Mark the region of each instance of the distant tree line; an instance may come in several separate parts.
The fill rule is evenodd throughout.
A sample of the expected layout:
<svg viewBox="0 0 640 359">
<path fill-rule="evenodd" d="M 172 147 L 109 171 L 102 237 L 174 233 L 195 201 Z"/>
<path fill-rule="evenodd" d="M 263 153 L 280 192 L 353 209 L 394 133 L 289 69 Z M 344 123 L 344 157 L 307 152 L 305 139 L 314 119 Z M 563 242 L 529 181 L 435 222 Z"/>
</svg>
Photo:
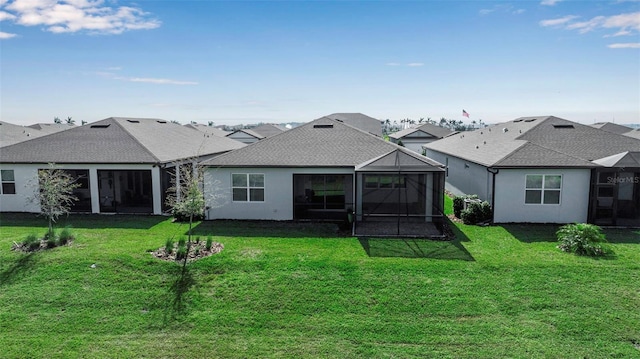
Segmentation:
<svg viewBox="0 0 640 359">
<path fill-rule="evenodd" d="M 466 124 L 461 120 L 447 119 L 443 117 L 438 121 L 433 120 L 430 118 L 421 118 L 417 121 L 407 118 L 399 120 L 401 121 L 387 119 L 381 122 L 384 134 L 390 134 L 404 129 L 423 125 L 424 124 L 430 124 L 446 128 L 455 131 L 471 131 L 480 128 L 486 127 L 486 124 L 481 120 L 472 120 L 470 123 Z"/>
</svg>

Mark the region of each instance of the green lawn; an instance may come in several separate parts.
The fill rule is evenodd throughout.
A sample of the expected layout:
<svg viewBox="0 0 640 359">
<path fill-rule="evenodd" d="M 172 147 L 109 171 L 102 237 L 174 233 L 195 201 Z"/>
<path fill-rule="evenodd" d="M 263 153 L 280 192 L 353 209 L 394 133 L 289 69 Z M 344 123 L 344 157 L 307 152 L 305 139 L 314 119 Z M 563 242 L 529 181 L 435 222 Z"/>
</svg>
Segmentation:
<svg viewBox="0 0 640 359">
<path fill-rule="evenodd" d="M 188 265 L 188 274 L 181 278 L 178 265 L 154 259 L 147 251 L 161 247 L 169 236 L 181 237 L 187 228 L 164 217 L 76 215 L 60 221 L 59 226 L 71 223 L 78 238 L 69 246 L 27 255 L 10 251 L 12 241 L 21 241 L 30 233 L 44 234 L 47 221 L 34 215 L 0 215 L 0 358 L 361 358 L 506 358 L 640 358 L 640 230 L 606 230 L 616 255 L 606 259 L 583 258 L 558 251 L 554 238 L 555 226 L 512 225 L 488 227 L 455 225 L 457 240 L 450 242 L 411 240 L 369 240 L 344 237 L 331 225 L 221 221 L 200 223 L 194 231 L 201 236 L 211 235 L 225 246 L 224 252 Z"/>
</svg>

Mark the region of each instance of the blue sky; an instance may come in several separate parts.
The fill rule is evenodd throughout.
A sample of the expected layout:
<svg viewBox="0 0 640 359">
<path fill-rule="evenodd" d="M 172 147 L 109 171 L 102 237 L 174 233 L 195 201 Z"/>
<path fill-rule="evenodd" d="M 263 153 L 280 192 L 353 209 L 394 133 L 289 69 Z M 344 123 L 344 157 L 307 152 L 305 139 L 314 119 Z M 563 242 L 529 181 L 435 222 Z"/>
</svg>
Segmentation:
<svg viewBox="0 0 640 359">
<path fill-rule="evenodd" d="M 0 120 L 23 125 L 52 121 L 55 116 L 91 122 L 113 116 L 148 117 L 187 122 L 226 124 L 265 122 L 304 122 L 335 112 L 361 112 L 379 119 L 440 118 L 497 123 L 523 116 L 554 115 L 582 123 L 613 121 L 620 123 L 640 123 L 640 1 L 318 1 L 188 1 L 0 0 Z M 470 114 L 470 120 L 461 116 L 463 108 Z"/>
</svg>

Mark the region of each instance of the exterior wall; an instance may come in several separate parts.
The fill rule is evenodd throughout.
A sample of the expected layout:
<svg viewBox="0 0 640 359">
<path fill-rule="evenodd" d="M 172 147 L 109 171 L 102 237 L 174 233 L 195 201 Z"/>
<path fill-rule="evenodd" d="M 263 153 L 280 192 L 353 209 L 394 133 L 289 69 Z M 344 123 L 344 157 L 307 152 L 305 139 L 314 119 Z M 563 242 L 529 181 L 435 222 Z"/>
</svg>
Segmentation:
<svg viewBox="0 0 640 359">
<path fill-rule="evenodd" d="M 16 189 L 16 194 L 8 195 L 0 194 L 0 211 L 5 212 L 40 212 L 40 207 L 28 202 L 27 199 L 33 197 L 37 188 L 33 184 L 37 183 L 37 169 L 48 168 L 48 164 L 0 164 L 0 169 L 14 170 Z M 160 180 L 160 168 L 147 164 L 139 165 L 133 164 L 57 164 L 57 168 L 66 169 L 89 170 L 90 191 L 92 202 L 92 213 L 100 213 L 98 182 L 97 170 L 151 170 L 153 185 L 152 191 L 153 197 L 153 214 L 161 214 L 162 194 Z"/>
<path fill-rule="evenodd" d="M 426 156 L 443 164 L 446 166 L 445 179 L 445 189 L 456 195 L 471 194 L 476 194 L 481 199 L 485 201 L 491 202 L 492 198 L 492 174 L 487 169 L 487 167 L 456 157 L 428 149 L 427 150 Z"/>
<path fill-rule="evenodd" d="M 438 140 L 440 138 L 431 137 L 433 138 L 420 138 L 416 139 L 408 138 L 402 138 L 401 140 L 405 148 L 406 148 L 419 154 L 422 154 L 422 145 Z M 397 143 L 397 139 L 392 142 Z"/>
<path fill-rule="evenodd" d="M 499 223 L 509 223 L 513 222 L 524 223 L 574 223 L 587 222 L 589 203 L 589 196 L 591 171 L 587 169 L 501 169 L 496 176 L 496 188 L 494 222 Z M 555 205 L 549 204 L 525 204 L 525 179 L 527 174 L 562 175 L 561 195 L 560 204 Z"/>
<path fill-rule="evenodd" d="M 258 220 L 293 220 L 294 216 L 293 211 L 294 204 L 293 179 L 293 174 L 354 174 L 354 170 L 347 168 L 208 168 L 205 172 L 205 185 L 204 190 L 208 208 L 205 219 L 235 219 Z M 264 174 L 264 202 L 232 202 L 232 194 L 231 177 L 232 173 L 249 173 Z"/>
</svg>

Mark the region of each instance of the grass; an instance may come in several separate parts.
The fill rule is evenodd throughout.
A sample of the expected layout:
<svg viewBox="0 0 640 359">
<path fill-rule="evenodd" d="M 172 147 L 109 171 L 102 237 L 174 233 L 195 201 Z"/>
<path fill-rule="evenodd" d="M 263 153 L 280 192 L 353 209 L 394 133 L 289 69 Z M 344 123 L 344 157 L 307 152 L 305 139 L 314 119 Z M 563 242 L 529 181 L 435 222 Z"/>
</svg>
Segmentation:
<svg viewBox="0 0 640 359">
<path fill-rule="evenodd" d="M 616 256 L 597 260 L 563 253 L 555 247 L 555 226 L 510 225 L 483 227 L 455 224 L 456 242 L 355 239 L 343 236 L 331 225 L 221 221 L 198 223 L 194 234 L 225 244 L 224 252 L 191 264 L 183 274 L 177 264 L 155 260 L 147 251 L 161 248 L 172 235 L 176 240 L 185 235 L 187 227 L 161 217 L 127 216 L 72 216 L 58 222 L 59 229 L 70 223 L 76 236 L 73 245 L 27 255 L 10 251 L 11 243 L 46 230 L 46 221 L 35 216 L 0 214 L 0 358 L 248 358 L 371 358 L 490 358 L 501 357 L 526 358 L 632 358 L 640 355 L 640 230 L 605 230 Z"/>
</svg>

